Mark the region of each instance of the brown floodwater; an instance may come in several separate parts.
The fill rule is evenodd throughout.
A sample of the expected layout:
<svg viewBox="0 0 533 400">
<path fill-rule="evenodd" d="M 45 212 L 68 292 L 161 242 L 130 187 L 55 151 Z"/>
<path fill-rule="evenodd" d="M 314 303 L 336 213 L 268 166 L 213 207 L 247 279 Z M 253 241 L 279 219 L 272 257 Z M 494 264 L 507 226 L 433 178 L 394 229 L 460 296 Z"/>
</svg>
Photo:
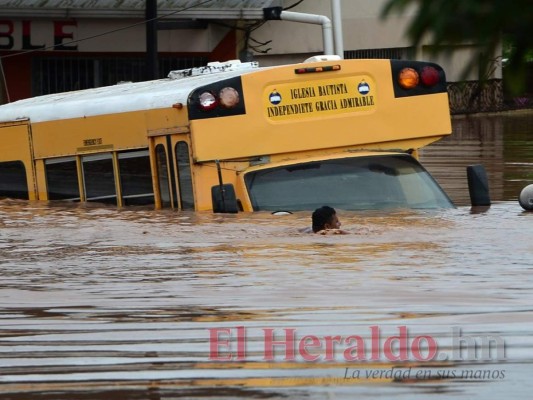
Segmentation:
<svg viewBox="0 0 533 400">
<path fill-rule="evenodd" d="M 52 204 L 4 199 L 0 201 L 0 398 L 5 399 L 248 399 L 252 398 L 339 399 L 365 398 L 426 399 L 512 399 L 530 397 L 533 355 L 533 213 L 523 211 L 516 200 L 523 186 L 533 183 L 533 113 L 522 113 L 455 118 L 453 135 L 423 150 L 421 159 L 459 207 L 439 211 L 338 212 L 348 235 L 323 236 L 300 233 L 310 222 L 309 212 L 275 216 L 268 213 L 223 215 L 58 203 Z M 485 211 L 468 207 L 465 166 L 479 163 L 485 164 L 490 180 L 493 205 Z"/>
<path fill-rule="evenodd" d="M 421 161 L 437 180 L 458 206 L 470 204 L 466 175 L 466 165 L 484 164 L 489 180 L 490 194 L 493 201 L 513 201 L 517 200 L 522 189 L 526 186 L 533 183 L 533 109 L 515 112 L 484 115 L 457 116 L 452 119 L 452 126 L 453 134 L 427 147 L 421 151 Z"/>
</svg>

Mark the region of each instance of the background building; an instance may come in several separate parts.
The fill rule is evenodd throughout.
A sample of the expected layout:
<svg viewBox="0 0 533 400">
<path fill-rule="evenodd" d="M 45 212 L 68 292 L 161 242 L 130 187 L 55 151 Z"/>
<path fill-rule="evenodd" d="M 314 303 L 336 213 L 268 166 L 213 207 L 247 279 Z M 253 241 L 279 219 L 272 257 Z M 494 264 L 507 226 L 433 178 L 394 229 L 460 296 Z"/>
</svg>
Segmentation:
<svg viewBox="0 0 533 400">
<path fill-rule="evenodd" d="M 222 61 L 236 58 L 257 60 L 262 65 L 272 65 L 290 62 L 300 62 L 311 55 L 322 54 L 324 50 L 322 27 L 316 25 L 280 20 L 263 20 L 263 8 L 279 6 L 294 12 L 318 15 L 334 20 L 331 0 L 250 0 L 246 1 L 218 0 L 205 1 L 175 0 L 144 1 L 138 0 L 44 0 L 38 2 L 27 0 L 0 0 L 0 49 L 2 81 L 0 93 L 0 104 L 32 96 L 115 84 L 121 81 L 136 81 L 165 77 L 170 70 L 203 65 L 210 61 Z M 431 54 L 428 42 L 414 48 L 403 34 L 412 15 L 408 13 L 381 20 L 380 13 L 387 0 L 340 0 L 343 44 L 343 57 L 348 58 L 407 58 L 435 61 L 443 65 L 450 83 L 465 80 L 477 81 L 477 76 L 463 76 L 462 71 L 467 62 L 477 54 L 476 46 L 467 44 L 453 48 L 437 57 Z M 150 58 L 146 55 L 151 43 L 146 25 L 147 9 L 149 3 L 157 5 L 156 47 L 158 59 L 155 73 L 149 74 Z M 495 54 L 494 69 L 489 77 L 501 82 L 501 64 Z"/>
</svg>

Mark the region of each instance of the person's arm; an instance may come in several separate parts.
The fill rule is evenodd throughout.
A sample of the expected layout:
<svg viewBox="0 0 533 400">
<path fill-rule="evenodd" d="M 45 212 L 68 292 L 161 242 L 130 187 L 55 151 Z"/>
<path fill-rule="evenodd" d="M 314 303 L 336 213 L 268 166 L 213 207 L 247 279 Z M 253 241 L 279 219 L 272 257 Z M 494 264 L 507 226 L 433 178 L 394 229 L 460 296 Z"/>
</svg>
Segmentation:
<svg viewBox="0 0 533 400">
<path fill-rule="evenodd" d="M 332 229 L 326 229 L 316 232 L 317 234 L 324 235 L 344 234 L 350 234 L 350 232 L 341 229 L 337 229 L 336 228 Z"/>
</svg>

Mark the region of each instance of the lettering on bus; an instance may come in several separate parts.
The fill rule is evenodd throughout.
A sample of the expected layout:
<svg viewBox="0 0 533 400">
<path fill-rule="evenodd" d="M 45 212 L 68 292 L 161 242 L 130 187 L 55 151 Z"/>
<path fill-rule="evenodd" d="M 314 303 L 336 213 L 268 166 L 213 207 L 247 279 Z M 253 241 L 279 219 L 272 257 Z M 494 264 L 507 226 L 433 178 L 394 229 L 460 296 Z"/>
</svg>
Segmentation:
<svg viewBox="0 0 533 400">
<path fill-rule="evenodd" d="M 103 143 L 103 139 L 101 138 L 92 138 L 90 139 L 84 139 L 83 142 L 83 146 L 91 146 L 100 145 Z"/>
<path fill-rule="evenodd" d="M 345 77 L 340 83 L 337 78 L 334 82 L 328 81 L 316 81 L 305 85 L 291 84 L 284 84 L 267 88 L 267 96 L 268 102 L 265 107 L 267 117 L 274 120 L 328 115 L 372 109 L 376 105 L 375 94 L 375 85 L 368 76 L 360 77 Z"/>
<path fill-rule="evenodd" d="M 337 84 L 319 85 L 316 92 L 314 87 L 307 87 L 290 89 L 291 97 L 293 99 L 297 99 L 313 97 L 322 96 L 328 96 L 342 94 L 348 94 L 348 90 L 345 83 Z"/>
</svg>

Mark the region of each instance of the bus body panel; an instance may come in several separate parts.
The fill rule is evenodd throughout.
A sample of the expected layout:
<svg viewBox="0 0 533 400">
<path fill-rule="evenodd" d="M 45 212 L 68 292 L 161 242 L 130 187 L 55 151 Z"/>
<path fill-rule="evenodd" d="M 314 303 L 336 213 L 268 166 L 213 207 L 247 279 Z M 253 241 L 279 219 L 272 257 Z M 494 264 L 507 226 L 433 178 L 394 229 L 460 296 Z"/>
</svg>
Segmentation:
<svg viewBox="0 0 533 400">
<path fill-rule="evenodd" d="M 147 132 L 156 130 L 172 132 L 172 128 L 176 129 L 181 123 L 186 123 L 186 119 L 180 119 L 176 109 L 161 109 L 95 116 L 83 118 L 67 119 L 42 122 L 32 124 L 33 139 L 36 159 L 69 155 L 89 152 L 108 151 L 115 149 L 122 149 L 147 147 Z"/>
<path fill-rule="evenodd" d="M 240 210 L 253 211 L 256 204 L 264 204 L 256 197 L 252 199 L 243 177 L 259 168 L 263 177 L 287 164 L 290 170 L 317 160 L 328 169 L 331 165 L 327 160 L 360 158 L 362 150 L 375 152 L 392 151 L 416 155 L 418 149 L 451 133 L 451 124 L 442 68 L 430 63 L 381 60 L 333 60 L 266 68 L 221 66 L 215 74 L 208 74 L 211 68 L 201 69 L 202 76 L 193 76 L 194 69 L 176 74 L 177 79 L 167 79 L 43 96 L 0 106 L 0 119 L 13 121 L 0 123 L 0 129 L 9 145 L 0 147 L 0 189 L 3 165 L 5 181 L 25 175 L 29 199 L 100 201 L 120 206 L 155 204 L 156 208 L 169 207 L 188 210 L 212 210 L 217 188 L 233 184 Z M 433 88 L 420 87 L 410 92 L 399 87 L 395 79 L 403 66 L 421 69 L 427 65 L 438 67 L 439 85 Z M 232 94 L 233 105 L 223 101 L 223 92 Z M 9 164 L 15 156 L 17 164 Z"/>
<path fill-rule="evenodd" d="M 206 118 L 191 120 L 195 160 L 201 161 L 285 153 L 350 146 L 383 150 L 394 149 L 409 150 L 400 144 L 407 139 L 420 139 L 420 145 L 415 144 L 415 149 L 427 144 L 426 138 L 440 138 L 451 133 L 451 124 L 448 109 L 448 97 L 446 92 L 424 95 L 424 109 L 432 112 L 421 112 L 419 96 L 397 98 L 394 94 L 391 75 L 391 65 L 389 60 L 350 60 L 337 62 L 341 70 L 296 75 L 294 66 L 269 69 L 246 74 L 241 77 L 246 105 L 246 114 L 216 118 Z M 294 114 L 275 117 L 272 110 L 279 110 L 282 104 L 273 105 L 269 98 L 277 91 L 285 104 L 283 111 L 292 110 Z M 363 95 L 357 91 L 360 82 L 367 82 L 370 91 Z M 340 88 L 336 94 L 327 94 L 327 88 Z M 348 103 L 353 106 L 343 108 Z"/>
<path fill-rule="evenodd" d="M 195 76 L 179 79 L 164 79 L 134 83 L 130 82 L 92 89 L 45 95 L 21 100 L 0 106 L 0 122 L 28 119 L 33 123 L 66 119 L 79 119 L 88 118 L 100 115 L 112 115 L 138 111 L 164 109 L 169 109 L 178 104 L 186 104 L 190 93 L 196 87 L 214 82 L 228 77 L 239 76 L 242 72 L 229 70 L 222 73 L 209 75 Z"/>
<path fill-rule="evenodd" d="M 35 172 L 33 162 L 31 132 L 31 128 L 28 121 L 21 121 L 12 123 L 0 123 L 0 142 L 2 156 L 0 159 L 0 197 L 4 193 L 15 192 L 19 193 L 19 197 L 35 200 L 37 199 L 37 192 L 35 182 Z"/>
</svg>

